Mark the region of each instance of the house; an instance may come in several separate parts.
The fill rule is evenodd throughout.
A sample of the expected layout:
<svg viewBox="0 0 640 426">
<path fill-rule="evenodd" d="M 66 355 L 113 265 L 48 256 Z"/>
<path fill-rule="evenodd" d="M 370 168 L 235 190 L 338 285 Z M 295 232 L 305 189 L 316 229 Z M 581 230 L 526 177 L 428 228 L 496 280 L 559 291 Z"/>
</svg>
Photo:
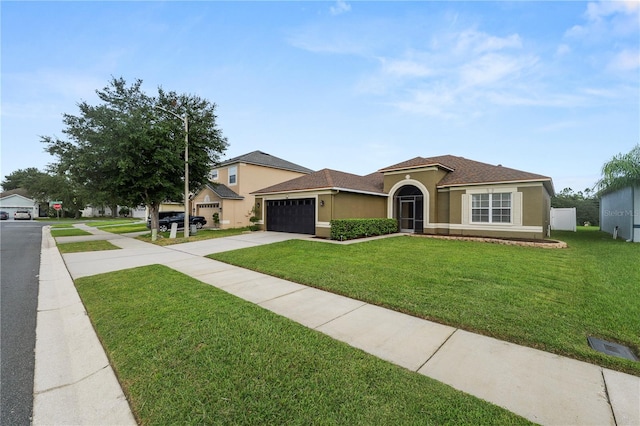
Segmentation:
<svg viewBox="0 0 640 426">
<path fill-rule="evenodd" d="M 309 174 L 312 170 L 261 151 L 255 151 L 227 160 L 217 165 L 210 175 L 210 181 L 194 195 L 191 202 L 192 214 L 205 217 L 207 221 L 207 227 L 214 225 L 213 214 L 218 213 L 221 228 L 234 228 L 247 226 L 251 224 L 249 218 L 253 215 L 254 197 L 251 193 L 263 187 L 276 184 Z"/>
<path fill-rule="evenodd" d="M 601 196 L 600 205 L 600 229 L 613 235 L 615 230 L 617 236 L 626 240 L 636 242 L 640 242 L 640 186 L 630 186 L 619 190 L 605 193 Z"/>
<path fill-rule="evenodd" d="M 541 239 L 548 235 L 550 224 L 550 199 L 554 191 L 551 178 L 537 174 L 479 162 L 456 156 L 446 155 L 430 158 L 418 157 L 384 168 L 365 177 L 327 169 L 255 191 L 255 210 L 265 230 L 311 234 L 321 237 L 330 237 L 330 220 L 350 218 L 396 218 L 401 232 L 408 232 L 449 235 Z"/>
<path fill-rule="evenodd" d="M 25 190 L 19 189 L 3 192 L 0 196 L 0 210 L 8 213 L 10 218 L 14 218 L 14 213 L 18 210 L 29 210 L 33 219 L 39 217 L 39 204 L 34 199 L 30 198 Z"/>
</svg>

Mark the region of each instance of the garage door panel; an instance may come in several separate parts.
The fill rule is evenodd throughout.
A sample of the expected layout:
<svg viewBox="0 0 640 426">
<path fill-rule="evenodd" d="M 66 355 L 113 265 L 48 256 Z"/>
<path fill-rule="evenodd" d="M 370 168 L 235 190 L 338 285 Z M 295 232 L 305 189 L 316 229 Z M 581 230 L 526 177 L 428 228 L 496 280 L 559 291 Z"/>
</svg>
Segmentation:
<svg viewBox="0 0 640 426">
<path fill-rule="evenodd" d="M 271 200 L 267 201 L 267 230 L 271 231 L 297 233 L 310 234 L 315 234 L 315 199 L 310 198 L 306 199 L 278 200 Z"/>
</svg>

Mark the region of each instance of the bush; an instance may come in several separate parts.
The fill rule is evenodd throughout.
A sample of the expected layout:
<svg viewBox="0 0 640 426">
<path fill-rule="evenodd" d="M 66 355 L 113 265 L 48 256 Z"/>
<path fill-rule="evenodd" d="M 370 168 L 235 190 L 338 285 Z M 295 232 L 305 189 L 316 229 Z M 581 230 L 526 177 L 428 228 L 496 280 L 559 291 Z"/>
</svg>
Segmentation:
<svg viewBox="0 0 640 426">
<path fill-rule="evenodd" d="M 332 220 L 330 223 L 331 231 L 330 233 L 331 239 L 343 241 L 344 240 L 388 234 L 394 233 L 398 231 L 398 222 L 394 219 L 371 219 L 346 219 Z"/>
</svg>

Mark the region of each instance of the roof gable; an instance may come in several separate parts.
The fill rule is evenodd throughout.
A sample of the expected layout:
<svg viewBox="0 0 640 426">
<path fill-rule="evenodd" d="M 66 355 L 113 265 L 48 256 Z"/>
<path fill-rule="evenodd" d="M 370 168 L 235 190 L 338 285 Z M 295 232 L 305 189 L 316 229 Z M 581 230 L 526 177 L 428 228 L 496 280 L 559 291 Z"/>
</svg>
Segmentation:
<svg viewBox="0 0 640 426">
<path fill-rule="evenodd" d="M 226 160 L 217 165 L 219 167 L 226 166 L 237 163 L 244 163 L 292 171 L 303 173 L 311 173 L 314 171 L 307 168 L 271 155 L 258 150 Z"/>
<path fill-rule="evenodd" d="M 497 165 L 493 165 L 472 160 L 461 157 L 449 155 L 430 157 L 429 158 L 417 157 L 412 159 L 380 170 L 381 173 L 427 167 L 437 167 L 448 171 L 447 175 L 438 182 L 438 187 L 494 183 L 514 182 L 523 181 L 551 181 L 550 177 Z"/>
<path fill-rule="evenodd" d="M 234 191 L 229 188 L 225 185 L 220 183 L 214 183 L 210 182 L 206 184 L 207 188 L 208 188 L 218 196 L 223 199 L 236 199 L 240 200 L 245 198 Z"/>
<path fill-rule="evenodd" d="M 333 189 L 337 189 L 358 192 L 364 192 L 384 195 L 383 188 L 383 174 L 378 172 L 365 176 L 361 176 L 329 169 L 322 169 L 322 170 L 253 192 L 253 194 L 260 194 L 310 190 Z"/>
</svg>

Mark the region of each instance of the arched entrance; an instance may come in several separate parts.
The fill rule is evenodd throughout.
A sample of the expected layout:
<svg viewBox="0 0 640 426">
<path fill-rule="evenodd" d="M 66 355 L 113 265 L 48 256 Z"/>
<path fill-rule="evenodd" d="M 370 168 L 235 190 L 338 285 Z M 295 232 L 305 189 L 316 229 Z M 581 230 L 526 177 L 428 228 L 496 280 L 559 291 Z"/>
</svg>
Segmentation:
<svg viewBox="0 0 640 426">
<path fill-rule="evenodd" d="M 394 217 L 399 221 L 399 228 L 401 232 L 411 232 L 422 233 L 424 228 L 424 197 L 422 192 L 418 187 L 411 185 L 406 185 L 399 188 L 394 197 Z"/>
</svg>

